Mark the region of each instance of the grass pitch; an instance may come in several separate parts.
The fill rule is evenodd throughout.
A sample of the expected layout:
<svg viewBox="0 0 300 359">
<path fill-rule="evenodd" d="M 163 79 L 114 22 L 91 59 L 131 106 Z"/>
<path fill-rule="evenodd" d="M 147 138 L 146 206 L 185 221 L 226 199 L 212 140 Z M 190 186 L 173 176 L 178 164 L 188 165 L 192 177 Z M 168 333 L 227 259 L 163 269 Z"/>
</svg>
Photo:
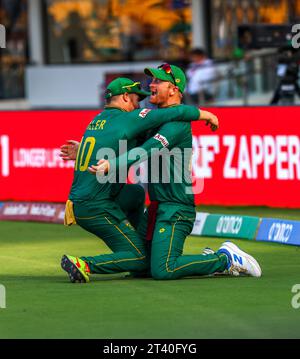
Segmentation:
<svg viewBox="0 0 300 359">
<path fill-rule="evenodd" d="M 71 284 L 60 266 L 61 256 L 65 253 L 77 255 L 94 255 L 108 250 L 102 242 L 77 226 L 66 228 L 61 225 L 14 222 L 0 222 L 0 284 L 5 285 L 7 293 L 7 309 L 0 309 L 0 338 L 179 338 L 300 338 L 300 309 L 293 309 L 291 302 L 293 294 L 290 289 L 300 281 L 300 248 L 275 244 L 239 240 L 235 242 L 258 259 L 264 271 L 261 279 L 224 277 L 190 278 L 173 281 L 155 281 L 151 279 L 130 279 L 120 275 L 93 276 L 91 284 Z M 245 214 L 300 219 L 299 211 L 273 210 L 261 208 L 252 209 L 239 208 L 233 209 L 205 207 L 200 209 L 211 212 Z M 223 239 L 190 237 L 186 240 L 185 253 L 198 253 L 207 245 L 217 250 Z"/>
</svg>

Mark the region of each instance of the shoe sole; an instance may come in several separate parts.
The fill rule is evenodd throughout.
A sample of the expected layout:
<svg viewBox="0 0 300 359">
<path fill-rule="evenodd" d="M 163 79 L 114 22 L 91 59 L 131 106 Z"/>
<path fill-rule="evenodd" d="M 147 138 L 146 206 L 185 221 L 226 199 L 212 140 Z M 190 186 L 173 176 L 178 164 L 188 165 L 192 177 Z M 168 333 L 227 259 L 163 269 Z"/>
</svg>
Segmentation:
<svg viewBox="0 0 300 359">
<path fill-rule="evenodd" d="M 62 258 L 61 262 L 61 266 L 63 270 L 65 270 L 68 274 L 71 282 L 74 283 L 78 281 L 80 283 L 86 283 L 87 281 L 74 263 L 65 255 Z"/>
<path fill-rule="evenodd" d="M 255 274 L 251 276 L 257 277 L 261 277 L 262 273 L 262 271 L 258 263 L 255 259 L 255 258 L 245 252 L 241 250 L 238 246 L 231 242 L 224 242 L 222 246 L 232 251 L 237 253 L 238 255 L 243 256 L 249 261 L 253 269 Z"/>
</svg>

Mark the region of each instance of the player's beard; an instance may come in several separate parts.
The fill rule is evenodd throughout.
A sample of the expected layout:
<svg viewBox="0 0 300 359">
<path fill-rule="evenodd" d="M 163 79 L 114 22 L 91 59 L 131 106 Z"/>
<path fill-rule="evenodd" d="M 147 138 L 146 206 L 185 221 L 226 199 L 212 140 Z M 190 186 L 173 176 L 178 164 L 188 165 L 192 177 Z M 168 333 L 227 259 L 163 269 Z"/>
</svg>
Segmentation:
<svg viewBox="0 0 300 359">
<path fill-rule="evenodd" d="M 149 102 L 152 104 L 157 106 L 158 107 L 163 107 L 167 102 L 167 94 L 162 93 L 160 92 L 156 92 L 155 95 L 151 95 L 150 98 Z"/>
</svg>

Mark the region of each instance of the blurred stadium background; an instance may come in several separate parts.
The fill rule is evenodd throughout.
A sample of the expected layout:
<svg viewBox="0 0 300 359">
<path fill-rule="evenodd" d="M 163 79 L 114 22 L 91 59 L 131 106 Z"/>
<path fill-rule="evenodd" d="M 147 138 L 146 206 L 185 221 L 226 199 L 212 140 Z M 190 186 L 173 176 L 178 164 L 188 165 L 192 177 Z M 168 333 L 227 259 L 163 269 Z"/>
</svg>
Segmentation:
<svg viewBox="0 0 300 359">
<path fill-rule="evenodd" d="M 291 48 L 292 25 L 300 22 L 300 0 L 17 0 L 0 0 L 0 22 L 5 28 L 5 46 L 0 47 L 0 221 L 0 282 L 8 288 L 7 309 L 1 312 L 0 337 L 221 337 L 299 337 L 299 314 L 290 305 L 292 287 L 297 281 L 296 274 L 299 270 L 300 220 L 300 98 L 297 94 L 299 63 L 299 51 Z M 78 228 L 68 230 L 56 224 L 23 223 L 30 221 L 62 223 L 63 204 L 67 197 L 73 174 L 73 163 L 64 163 L 58 156 L 60 146 L 68 139 L 80 139 L 85 127 L 103 104 L 103 92 L 108 82 L 122 74 L 148 85 L 143 73 L 143 68 L 167 62 L 189 68 L 193 48 L 204 48 L 215 70 L 215 77 L 204 81 L 215 93 L 208 101 L 199 91 L 198 105 L 216 113 L 220 119 L 221 130 L 212 134 L 203 124 L 193 124 L 193 170 L 195 177 L 204 178 L 204 191 L 196 196 L 199 212 L 193 234 L 199 237 L 189 237 L 186 249 L 191 253 L 199 253 L 199 245 L 207 246 L 207 239 L 198 236 L 212 237 L 213 248 L 221 243 L 220 237 L 249 239 L 241 244 L 261 261 L 265 275 L 260 282 L 239 282 L 239 294 L 232 289 L 237 287 L 235 279 L 203 282 L 155 283 L 145 280 L 134 283 L 123 279 L 122 286 L 118 285 L 120 277 L 83 290 L 91 296 L 97 296 L 99 303 L 89 299 L 87 305 L 81 301 L 82 289 L 62 285 L 66 279 L 59 269 L 60 255 L 64 252 L 81 253 L 90 248 L 93 253 L 106 248 Z M 182 302 L 190 309 L 178 328 L 173 322 L 182 310 Z M 167 307 L 159 305 L 173 289 L 179 296 Z M 74 309 L 79 313 L 80 323 L 75 334 L 71 329 Z M 280 94 L 278 104 L 269 106 L 277 88 Z M 122 310 L 119 302 L 110 299 L 115 296 L 126 299 Z M 41 318 L 48 310 L 54 315 L 44 323 Z M 149 293 L 155 289 L 157 304 L 149 300 Z M 72 306 L 65 297 L 70 294 L 77 297 Z M 66 319 L 65 324 L 58 328 L 62 312 Z M 138 317 L 130 318 L 129 311 L 137 311 Z M 190 95 L 185 93 L 185 103 L 191 103 Z M 142 310 L 143 299 L 150 311 Z M 99 321 L 107 325 L 99 330 Z M 212 317 L 215 325 L 207 324 Z M 215 289 L 221 296 L 213 294 Z"/>
</svg>

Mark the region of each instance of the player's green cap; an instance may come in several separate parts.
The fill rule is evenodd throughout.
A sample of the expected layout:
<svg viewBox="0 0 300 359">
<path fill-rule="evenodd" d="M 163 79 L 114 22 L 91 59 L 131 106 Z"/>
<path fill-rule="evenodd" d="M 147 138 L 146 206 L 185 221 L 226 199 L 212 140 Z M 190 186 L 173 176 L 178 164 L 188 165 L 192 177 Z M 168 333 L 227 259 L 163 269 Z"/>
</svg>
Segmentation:
<svg viewBox="0 0 300 359">
<path fill-rule="evenodd" d="M 167 81 L 172 83 L 179 88 L 180 92 L 184 93 L 183 92 L 185 88 L 186 84 L 186 78 L 185 74 L 182 69 L 174 65 L 169 65 L 168 63 L 164 63 L 157 68 L 146 68 L 144 69 L 144 73 L 149 76 L 157 78 L 163 81 Z"/>
<path fill-rule="evenodd" d="M 146 97 L 150 95 L 150 92 L 145 91 L 141 89 L 140 82 L 135 82 L 127 78 L 125 78 L 119 77 L 112 81 L 111 81 L 107 87 L 105 94 L 105 99 L 108 99 L 114 96 L 119 95 L 125 93 L 134 93 L 138 95 L 139 97 L 139 101 L 141 101 Z"/>
</svg>

